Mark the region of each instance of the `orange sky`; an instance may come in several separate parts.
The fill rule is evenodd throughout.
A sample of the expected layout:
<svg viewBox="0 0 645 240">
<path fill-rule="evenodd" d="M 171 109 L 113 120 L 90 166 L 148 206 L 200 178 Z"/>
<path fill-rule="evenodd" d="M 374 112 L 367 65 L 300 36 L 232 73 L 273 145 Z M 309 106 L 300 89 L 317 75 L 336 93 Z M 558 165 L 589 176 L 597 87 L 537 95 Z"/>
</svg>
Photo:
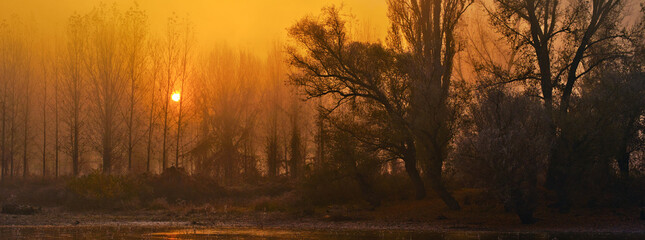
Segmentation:
<svg viewBox="0 0 645 240">
<path fill-rule="evenodd" d="M 138 0 L 140 7 L 148 12 L 153 30 L 158 31 L 171 13 L 176 12 L 180 17 L 188 14 L 195 25 L 198 42 L 205 46 L 223 42 L 235 47 L 261 52 L 266 52 L 276 39 L 284 39 L 286 35 L 286 29 L 303 16 L 310 14 L 318 14 L 321 8 L 333 4 L 344 4 L 344 11 L 349 11 L 359 20 L 368 22 L 376 30 L 373 34 L 382 39 L 385 35 L 387 27 L 386 6 L 385 0 L 255 0 Z M 7 19 L 13 14 L 18 14 L 22 19 L 33 20 L 50 33 L 63 34 L 62 28 L 66 23 L 67 18 L 74 12 L 85 13 L 101 2 L 108 3 L 117 3 L 120 8 L 124 9 L 132 5 L 136 1 L 130 0 L 0 0 L 0 19 Z"/>
</svg>

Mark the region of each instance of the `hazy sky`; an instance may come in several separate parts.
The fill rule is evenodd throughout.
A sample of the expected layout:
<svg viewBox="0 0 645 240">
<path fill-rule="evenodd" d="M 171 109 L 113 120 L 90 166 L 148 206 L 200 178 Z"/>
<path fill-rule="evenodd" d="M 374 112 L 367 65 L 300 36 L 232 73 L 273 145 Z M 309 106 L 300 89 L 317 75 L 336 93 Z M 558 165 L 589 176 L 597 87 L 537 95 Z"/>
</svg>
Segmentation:
<svg viewBox="0 0 645 240">
<path fill-rule="evenodd" d="M 368 22 L 375 30 L 374 35 L 381 38 L 385 35 L 387 23 L 385 1 L 373 0 L 137 0 L 140 7 L 148 12 L 154 32 L 162 29 L 168 16 L 175 12 L 180 16 L 189 15 L 195 26 L 198 39 L 200 45 L 207 45 L 225 42 L 232 46 L 263 52 L 267 50 L 275 39 L 283 39 L 286 35 L 286 29 L 302 17 L 311 14 L 318 14 L 321 8 L 333 4 L 339 5 L 343 4 L 346 11 L 350 12 L 359 20 Z M 0 19 L 5 19 L 16 13 L 23 19 L 34 21 L 48 31 L 62 35 L 68 17 L 74 12 L 85 13 L 101 2 L 109 4 L 117 3 L 120 8 L 125 9 L 133 5 L 135 1 L 130 0 L 0 0 Z"/>
</svg>

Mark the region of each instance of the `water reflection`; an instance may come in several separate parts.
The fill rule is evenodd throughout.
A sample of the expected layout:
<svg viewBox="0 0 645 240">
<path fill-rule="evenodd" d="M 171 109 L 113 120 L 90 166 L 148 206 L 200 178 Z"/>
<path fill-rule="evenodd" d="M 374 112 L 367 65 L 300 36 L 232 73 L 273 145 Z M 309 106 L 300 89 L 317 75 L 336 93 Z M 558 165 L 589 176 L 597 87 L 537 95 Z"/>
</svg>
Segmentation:
<svg viewBox="0 0 645 240">
<path fill-rule="evenodd" d="M 539 240 L 580 240 L 584 239 L 599 240 L 628 239 L 627 240 L 645 239 L 645 233 L 541 233 L 511 233 L 489 232 L 448 232 L 444 233 L 436 232 L 394 231 L 351 231 L 347 230 L 325 231 L 314 231 L 242 228 L 220 228 L 216 229 L 168 227 L 114 226 L 50 226 L 16 227 L 5 226 L 0 228 L 0 239 L 225 239 L 248 240 L 289 240 L 293 239 L 324 240 L 338 239 L 343 240 L 383 239 L 402 240 L 424 239 L 433 240 L 481 240 L 516 239 Z"/>
</svg>

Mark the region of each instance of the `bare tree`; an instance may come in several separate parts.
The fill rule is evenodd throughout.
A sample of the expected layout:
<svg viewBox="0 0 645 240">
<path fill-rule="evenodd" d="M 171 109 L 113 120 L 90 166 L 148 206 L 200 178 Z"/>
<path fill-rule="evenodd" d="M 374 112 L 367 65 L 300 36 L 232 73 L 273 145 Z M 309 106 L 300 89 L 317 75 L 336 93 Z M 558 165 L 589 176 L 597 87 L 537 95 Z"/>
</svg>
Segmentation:
<svg viewBox="0 0 645 240">
<path fill-rule="evenodd" d="M 267 61 L 267 79 L 267 86 L 265 98 L 268 105 L 266 109 L 266 116 L 268 125 L 266 129 L 267 133 L 266 140 L 266 160 L 268 177 L 273 178 L 279 175 L 280 172 L 279 167 L 281 151 L 280 150 L 280 138 L 279 133 L 281 112 L 283 112 L 283 97 L 286 93 L 283 82 L 286 75 L 284 63 L 284 59 L 281 53 L 281 45 L 277 42 L 270 52 Z"/>
<path fill-rule="evenodd" d="M 6 21 L 0 24 L 0 30 L 4 34 L 0 40 L 2 51 L 0 58 L 2 59 L 2 83 L 3 87 L 2 106 L 2 143 L 3 173 L 3 177 L 7 176 L 12 177 L 16 172 L 16 167 L 14 169 L 15 149 L 18 144 L 16 135 L 18 130 L 24 130 L 25 137 L 21 143 L 24 144 L 22 164 L 22 175 L 26 177 L 28 173 L 28 164 L 26 156 L 29 122 L 28 123 L 29 116 L 28 112 L 29 106 L 28 86 L 32 76 L 32 68 L 31 41 L 28 37 L 30 29 L 28 25 L 21 22 L 19 18 L 15 17 L 9 21 Z M 21 113 L 24 121 L 18 125 L 17 120 Z M 19 98 L 18 94 L 25 96 Z"/>
<path fill-rule="evenodd" d="M 300 178 L 302 174 L 304 162 L 304 147 L 302 139 L 301 127 L 301 123 L 302 111 L 300 104 L 300 100 L 295 96 L 291 96 L 290 100 L 290 105 L 287 114 L 289 118 L 290 129 L 289 150 L 289 173 L 291 178 L 296 179 Z"/>
<path fill-rule="evenodd" d="M 1 135 L 2 166 L 1 177 L 3 181 L 9 174 L 9 163 L 7 159 L 6 139 L 7 103 L 8 84 L 11 77 L 9 74 L 11 73 L 10 58 L 10 48 L 11 50 L 10 42 L 11 44 L 9 24 L 4 19 L 0 24 L 0 38 L 1 42 L 0 46 L 2 61 L 2 71 L 1 78 L 3 88 L 2 101 L 2 137 Z"/>
<path fill-rule="evenodd" d="M 254 57 L 247 53 L 234 54 L 231 50 L 222 47 L 210 54 L 207 65 L 208 72 L 202 77 L 202 87 L 198 92 L 202 109 L 200 118 L 203 122 L 203 136 L 192 152 L 201 156 L 203 165 L 197 168 L 203 168 L 204 172 L 214 175 L 227 182 L 232 182 L 240 180 L 240 174 L 245 155 L 250 155 L 250 149 L 244 147 L 252 136 L 256 117 L 258 113 L 258 90 L 253 83 L 259 78 L 260 62 Z"/>
<path fill-rule="evenodd" d="M 527 60 L 525 69 L 531 69 L 537 65 L 537 71 L 524 73 L 516 80 L 537 80 L 546 113 L 551 122 L 551 132 L 554 142 L 550 150 L 547 185 L 558 193 L 559 199 L 557 205 L 565 212 L 570 205 L 566 190 L 570 161 L 561 148 L 566 148 L 567 130 L 565 125 L 574 88 L 578 80 L 605 62 L 625 55 L 630 49 L 610 47 L 612 42 L 628 38 L 628 31 L 618 27 L 624 2 L 620 0 L 576 1 L 534 0 L 511 1 L 505 0 L 494 0 L 494 7 L 485 6 L 494 26 L 505 35 L 513 47 L 520 50 Z M 559 104 L 554 103 L 559 100 Z"/>
<path fill-rule="evenodd" d="M 157 100 L 155 97 L 157 90 L 157 78 L 160 78 L 158 73 L 161 67 L 161 60 L 158 54 L 159 46 L 157 41 L 151 42 L 150 57 L 151 61 L 151 65 L 149 81 L 151 81 L 150 91 L 150 98 L 148 128 L 147 152 L 146 157 L 146 171 L 148 172 L 152 171 L 150 167 L 152 154 L 152 140 L 156 118 L 156 112 L 155 114 Z"/>
<path fill-rule="evenodd" d="M 189 63 L 192 52 L 193 38 L 193 32 L 191 22 L 190 24 L 186 18 L 183 25 L 184 31 L 182 35 L 181 56 L 180 63 L 179 76 L 180 80 L 179 95 L 180 93 L 177 127 L 176 143 L 175 160 L 175 167 L 179 167 L 180 149 L 181 144 L 182 128 L 182 116 L 183 118 L 182 110 L 187 94 L 184 93 L 186 81 L 190 77 L 189 68 Z"/>
<path fill-rule="evenodd" d="M 450 90 L 451 70 L 455 47 L 453 32 L 460 17 L 467 7 L 469 3 L 459 1 L 443 3 L 436 1 L 431 6 L 429 1 L 422 1 L 422 6 L 418 6 L 416 1 L 410 4 L 406 1 L 390 1 L 390 12 L 393 29 L 390 38 L 392 49 L 387 49 L 379 44 L 352 42 L 347 36 L 344 22 L 340 17 L 336 8 L 327 8 L 324 20 L 303 19 L 289 30 L 289 35 L 298 42 L 306 54 L 302 55 L 297 49 L 290 49 L 291 64 L 302 71 L 291 76 L 292 81 L 303 88 L 310 97 L 332 95 L 340 106 L 343 102 L 359 100 L 368 105 L 378 118 L 369 117 L 371 121 L 388 126 L 393 131 L 383 131 L 384 136 L 364 140 L 403 159 L 408 173 L 415 187 L 417 198 L 425 198 L 425 188 L 417 169 L 417 158 L 423 159 L 426 167 L 426 174 L 430 180 L 433 189 L 451 209 L 460 209 L 459 205 L 444 187 L 442 180 L 442 166 L 447 154 L 447 147 L 452 135 L 452 122 L 454 114 L 450 107 Z"/>
<path fill-rule="evenodd" d="M 535 223 L 533 213 L 537 205 L 537 186 L 538 173 L 546 164 L 546 157 L 548 153 L 544 149 L 549 143 L 549 137 L 545 130 L 548 126 L 542 111 L 540 103 L 533 101 L 526 95 L 516 93 L 497 87 L 477 92 L 475 104 L 472 104 L 468 111 L 468 122 L 472 123 L 456 141 L 457 149 L 455 164 L 463 175 L 475 186 L 488 188 L 503 202 L 508 210 L 515 211 L 523 224 Z"/>
<path fill-rule="evenodd" d="M 94 112 L 100 139 L 98 146 L 102 157 L 102 165 L 103 173 L 108 174 L 112 172 L 113 161 L 118 140 L 117 137 L 120 122 L 118 116 L 122 96 L 124 92 L 124 68 L 119 44 L 119 40 L 121 36 L 118 31 L 118 25 L 119 13 L 115 6 L 110 8 L 102 6 L 93 10 L 89 15 L 90 23 L 90 31 L 88 37 L 88 44 L 85 64 L 87 68 L 88 76 L 92 84 L 92 95 L 94 98 Z"/>
<path fill-rule="evenodd" d="M 42 95 L 43 99 L 42 107 L 43 127 L 42 132 L 43 136 L 42 157 L 42 174 L 43 180 L 46 176 L 46 171 L 47 163 L 46 159 L 47 149 L 47 112 L 48 106 L 47 91 L 48 79 L 50 78 L 47 60 L 51 57 L 45 52 L 43 45 L 43 51 L 41 54 L 42 79 L 43 89 Z"/>
<path fill-rule="evenodd" d="M 442 174 L 443 164 L 448 154 L 448 146 L 452 138 L 454 126 L 455 113 L 451 101 L 451 96 L 453 65 L 458 43 L 455 36 L 456 29 L 463 14 L 473 1 L 470 0 L 389 0 L 389 16 L 392 26 L 389 38 L 391 45 L 402 56 L 398 59 L 408 65 L 402 69 L 410 79 L 411 90 L 410 101 L 411 114 L 410 125 L 415 136 L 415 144 L 418 152 L 417 156 L 425 166 L 425 173 L 428 178 L 432 188 L 451 209 L 460 209 L 459 205 L 447 191 L 442 182 Z"/>
<path fill-rule="evenodd" d="M 180 55 L 180 33 L 178 29 L 178 18 L 174 16 L 168 19 L 167 27 L 163 44 L 164 51 L 163 52 L 163 70 L 165 79 L 163 115 L 162 146 L 162 171 L 166 169 L 168 165 L 168 146 L 167 142 L 169 127 L 169 108 L 171 91 L 175 84 L 177 72 L 177 66 Z"/>
<path fill-rule="evenodd" d="M 6 133 L 7 125 L 8 91 L 10 80 L 13 78 L 14 70 L 11 51 L 13 47 L 11 28 L 5 19 L 0 26 L 2 43 L 1 48 L 2 46 L 2 83 L 3 87 L 2 106 L 2 142 L 1 146 L 2 150 L 2 181 L 11 174 L 8 157 L 8 153 L 6 145 L 6 137 L 8 136 Z"/>
<path fill-rule="evenodd" d="M 84 111 L 84 107 L 81 103 L 83 95 L 83 89 L 85 85 L 83 69 L 83 59 L 87 33 L 85 19 L 79 15 L 72 15 L 69 19 L 67 30 L 67 41 L 64 54 L 64 62 L 62 70 L 63 79 L 63 100 L 65 108 L 66 119 L 64 120 L 69 129 L 69 140 L 70 140 L 68 152 L 72 161 L 72 174 L 77 177 L 80 172 L 80 160 L 81 144 L 80 137 L 84 123 L 82 115 Z"/>
<path fill-rule="evenodd" d="M 148 22 L 146 13 L 136 7 L 134 7 L 125 12 L 121 20 L 121 28 L 123 36 L 121 40 L 122 47 L 125 52 L 126 63 L 126 74 L 129 81 L 129 98 L 127 115 L 127 132 L 128 138 L 127 147 L 128 171 L 132 173 L 132 157 L 135 145 L 135 132 L 136 128 L 135 123 L 135 107 L 140 100 L 139 94 L 143 75 L 145 71 L 146 61 L 145 44 L 147 40 Z"/>
<path fill-rule="evenodd" d="M 54 122 L 55 126 L 54 133 L 54 152 L 55 150 L 54 156 L 55 166 L 54 173 L 56 179 L 59 175 L 59 163 L 60 165 L 59 156 L 60 149 L 59 126 L 59 101 L 60 77 L 61 79 L 60 72 L 60 63 L 63 59 L 57 56 L 54 61 L 58 62 L 53 64 L 53 76 L 55 81 L 54 86 Z"/>
<path fill-rule="evenodd" d="M 23 145 L 22 143 L 23 153 L 22 155 L 23 159 L 23 178 L 27 178 L 29 174 L 28 151 L 29 146 L 28 141 L 30 138 L 30 122 L 29 124 L 30 118 L 31 93 L 30 89 L 32 73 L 31 66 L 32 68 L 31 57 L 32 57 L 30 53 L 26 53 L 27 57 L 23 67 L 25 72 L 24 75 L 24 93 L 23 106 L 24 110 L 23 117 Z M 31 46 L 27 46 L 26 52 L 30 50 Z M 27 39 L 23 41 L 28 41 Z"/>
</svg>

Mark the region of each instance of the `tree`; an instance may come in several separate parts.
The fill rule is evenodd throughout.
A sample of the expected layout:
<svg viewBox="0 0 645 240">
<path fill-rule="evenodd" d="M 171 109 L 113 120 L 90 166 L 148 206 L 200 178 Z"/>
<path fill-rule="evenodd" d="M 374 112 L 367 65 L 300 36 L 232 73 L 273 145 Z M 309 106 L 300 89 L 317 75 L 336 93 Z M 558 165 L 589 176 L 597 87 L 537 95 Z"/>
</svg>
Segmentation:
<svg viewBox="0 0 645 240">
<path fill-rule="evenodd" d="M 455 159 L 455 165 L 466 178 L 471 181 L 474 186 L 487 188 L 506 204 L 507 209 L 515 211 L 523 224 L 535 223 L 533 213 L 537 205 L 537 183 L 538 173 L 546 164 L 547 153 L 543 149 L 549 145 L 550 138 L 547 133 L 548 125 L 542 112 L 541 105 L 522 93 L 514 93 L 500 87 L 493 87 L 477 92 L 477 96 L 468 110 L 468 122 L 473 123 L 466 128 L 457 140 L 457 147 Z"/>
<path fill-rule="evenodd" d="M 579 79 L 607 61 L 621 57 L 631 51 L 624 45 L 618 48 L 620 40 L 629 38 L 628 30 L 617 27 L 621 18 L 623 1 L 619 0 L 578 1 L 528 0 L 517 1 L 494 0 L 494 7 L 486 7 L 492 23 L 508 40 L 513 47 L 520 50 L 523 57 L 529 60 L 522 69 L 538 69 L 534 71 L 523 72 L 516 80 L 537 80 L 547 115 L 552 123 L 550 131 L 555 143 L 550 148 L 547 186 L 555 190 L 559 197 L 557 204 L 564 212 L 570 205 L 568 198 L 568 180 L 573 179 L 569 175 L 572 160 L 566 150 L 573 142 L 568 140 L 567 119 L 574 88 Z"/>
<path fill-rule="evenodd" d="M 22 156 L 23 158 L 23 178 L 27 178 L 29 174 L 28 151 L 29 146 L 28 141 L 30 138 L 30 111 L 31 102 L 30 87 L 31 83 L 32 73 L 31 67 L 32 67 L 31 59 L 32 57 L 30 52 L 25 52 L 26 56 L 23 68 L 24 73 L 23 76 L 24 85 L 23 88 L 24 92 L 23 107 L 24 110 L 23 115 L 23 144 L 22 142 L 23 152 Z M 25 51 L 31 51 L 30 40 L 25 40 L 27 44 Z"/>
<path fill-rule="evenodd" d="M 132 156 L 136 142 L 135 129 L 135 107 L 139 102 L 143 75 L 146 69 L 146 51 L 145 44 L 147 43 L 148 27 L 148 22 L 146 13 L 138 8 L 138 6 L 126 11 L 121 20 L 121 26 L 123 33 L 121 40 L 122 47 L 125 52 L 126 64 L 126 74 L 129 81 L 129 95 L 127 123 L 127 131 L 128 137 L 127 148 L 128 170 L 130 173 L 132 170 Z"/>
<path fill-rule="evenodd" d="M 335 8 L 326 8 L 324 20 L 319 21 L 306 17 L 289 30 L 290 36 L 297 41 L 304 51 L 305 56 L 295 48 L 290 49 L 290 63 L 301 71 L 291 76 L 292 82 L 303 89 L 309 97 L 333 96 L 337 102 L 336 106 L 358 99 L 368 106 L 369 120 L 382 126 L 380 136 L 376 137 L 372 136 L 372 144 L 404 160 L 406 170 L 416 189 L 417 198 L 425 198 L 425 188 L 417 167 L 417 158 L 423 159 L 426 164 L 426 174 L 433 189 L 451 209 L 459 209 L 459 205 L 443 186 L 441 172 L 451 134 L 449 121 L 452 117 L 448 104 L 450 77 L 454 43 L 451 35 L 459 15 L 453 15 L 446 19 L 446 28 L 443 34 L 438 34 L 438 39 L 430 37 L 430 32 L 422 39 L 414 39 L 404 40 L 417 44 L 417 48 L 404 49 L 400 35 L 411 36 L 424 35 L 417 26 L 403 26 L 398 21 L 410 14 L 415 14 L 413 9 L 401 9 L 403 2 L 390 2 L 391 19 L 394 29 L 390 38 L 393 43 L 393 48 L 387 49 L 379 44 L 353 42 L 347 38 L 345 24 Z M 462 14 L 467 6 L 459 2 L 450 7 L 449 15 L 458 8 Z M 442 56 L 444 47 L 447 46 L 449 56 Z M 430 46 L 439 48 L 436 52 L 429 49 Z M 426 28 L 426 31 L 434 31 L 434 28 Z M 422 52 L 413 52 L 422 48 Z M 433 66 L 441 69 L 432 70 Z"/>
<path fill-rule="evenodd" d="M 61 75 L 59 63 L 53 63 L 53 76 L 55 81 L 54 86 L 54 108 L 55 114 L 54 118 L 55 118 L 54 122 L 55 126 L 54 140 L 55 142 L 54 146 L 55 154 L 54 152 L 55 170 L 55 178 L 58 178 L 59 174 L 59 153 L 60 149 L 59 126 L 59 104 L 60 76 Z M 62 62 L 62 58 L 56 56 L 56 62 Z"/>
<path fill-rule="evenodd" d="M 43 136 L 42 155 L 42 174 L 43 180 L 46 176 L 46 172 L 47 142 L 47 120 L 48 122 L 47 115 L 48 103 L 47 94 L 48 80 L 50 77 L 50 73 L 49 69 L 50 65 L 47 61 L 51 58 L 45 51 L 44 46 L 43 46 L 43 51 L 41 54 L 42 80 L 43 88 L 42 96 L 43 98 L 42 110 L 43 118 L 43 127 L 42 132 Z"/>
<path fill-rule="evenodd" d="M 289 150 L 290 152 L 289 157 L 289 171 L 291 179 L 298 179 L 302 174 L 304 162 L 304 158 L 302 138 L 301 133 L 301 126 L 300 119 L 302 110 L 300 106 L 299 99 L 293 97 L 290 101 L 289 118 L 289 123 L 291 127 L 290 135 Z"/>
<path fill-rule="evenodd" d="M 244 162 L 244 158 L 254 151 L 245 147 L 253 137 L 256 117 L 258 113 L 258 89 L 254 83 L 259 79 L 261 66 L 259 60 L 247 53 L 243 52 L 236 54 L 230 49 L 224 47 L 220 47 L 211 53 L 207 60 L 206 71 L 201 78 L 201 88 L 197 89 L 200 106 L 200 118 L 202 122 L 202 135 L 198 142 L 191 152 L 200 159 L 200 165 L 197 166 L 203 174 L 214 175 L 223 181 L 231 183 L 240 180 Z"/>
<path fill-rule="evenodd" d="M 67 32 L 67 40 L 65 49 L 62 69 L 63 81 L 64 110 L 67 115 L 65 121 L 69 129 L 69 137 L 70 143 L 67 151 L 71 158 L 72 166 L 72 174 L 77 177 L 80 172 L 79 163 L 80 165 L 81 142 L 80 138 L 84 122 L 83 114 L 85 109 L 81 102 L 84 96 L 83 91 L 85 84 L 85 75 L 82 69 L 83 60 L 86 41 L 85 36 L 87 36 L 86 22 L 85 18 L 79 15 L 73 15 L 68 19 Z"/>
<path fill-rule="evenodd" d="M 182 110 L 187 94 L 184 93 L 186 82 L 190 76 L 189 69 L 190 60 L 192 52 L 193 38 L 193 33 L 192 26 L 186 18 L 183 25 L 184 31 L 182 35 L 183 36 L 181 48 L 180 67 L 179 72 L 180 84 L 179 91 L 180 95 L 177 125 L 176 146 L 175 157 L 175 167 L 179 167 L 180 149 L 181 144 L 182 128 L 182 120 L 183 114 Z"/>
<path fill-rule="evenodd" d="M 268 125 L 266 128 L 266 155 L 267 174 L 269 178 L 274 178 L 280 174 L 280 165 L 279 167 L 281 153 L 280 148 L 280 142 L 279 129 L 282 125 L 281 122 L 282 112 L 284 112 L 284 100 L 283 96 L 287 93 L 283 82 L 286 76 L 286 72 L 284 64 L 284 57 L 281 51 L 282 44 L 275 44 L 273 49 L 271 50 L 267 59 L 267 79 L 266 95 L 264 96 L 268 105 L 266 108 L 266 116 Z"/>
<path fill-rule="evenodd" d="M 0 147 L 2 151 L 2 178 L 13 177 L 14 173 L 17 173 L 17 168 L 14 168 L 15 152 L 16 147 L 23 146 L 22 150 L 22 174 L 25 178 L 28 174 L 29 170 L 27 154 L 29 134 L 29 110 L 30 104 L 29 87 L 33 72 L 33 61 L 32 42 L 28 37 L 31 30 L 30 25 L 22 23 L 19 18 L 15 17 L 12 20 L 0 22 L 0 32 L 4 35 L 0 39 L 0 61 L 2 61 L 0 76 L 3 86 L 2 95 L 2 142 Z M 20 138 L 20 129 L 24 133 L 24 137 L 20 143 L 15 140 Z"/>
<path fill-rule="evenodd" d="M 148 126 L 147 134 L 148 134 L 147 144 L 146 165 L 146 171 L 150 174 L 151 168 L 152 148 L 153 140 L 153 136 L 154 128 L 156 120 L 156 104 L 157 100 L 155 96 L 157 91 L 157 79 L 160 76 L 159 71 L 161 68 L 161 60 L 159 54 L 160 47 L 158 42 L 156 41 L 150 43 L 150 57 L 151 61 L 149 81 L 151 81 L 150 91 L 150 98 Z"/>
<path fill-rule="evenodd" d="M 166 170 L 168 163 L 168 146 L 167 142 L 169 127 L 169 108 L 171 91 L 175 84 L 177 72 L 178 59 L 180 56 L 180 33 L 177 28 L 178 28 L 177 17 L 173 16 L 168 19 L 166 33 L 163 44 L 163 69 L 165 79 L 164 96 L 163 118 L 162 143 L 162 171 Z"/>
<path fill-rule="evenodd" d="M 97 130 L 100 137 L 98 146 L 102 157 L 102 167 L 104 175 L 112 173 L 113 162 L 118 139 L 118 134 L 120 122 L 118 118 L 122 97 L 125 90 L 125 85 L 124 68 L 119 42 L 121 35 L 118 30 L 118 25 L 119 13 L 115 6 L 109 8 L 102 6 L 93 10 L 88 17 L 89 21 L 89 28 L 88 43 L 86 57 L 86 64 L 88 76 L 91 81 L 93 101 L 95 103 L 94 110 L 94 116 L 97 123 Z"/>
<path fill-rule="evenodd" d="M 305 93 L 311 98 L 330 96 L 336 104 L 325 110 L 323 116 L 327 115 L 333 110 L 347 101 L 358 99 L 364 100 L 366 104 L 372 104 L 374 109 L 383 113 L 384 119 L 376 119 L 386 124 L 392 131 L 383 132 L 384 136 L 373 139 L 386 141 L 373 144 L 378 145 L 391 146 L 392 150 L 406 156 L 406 169 L 416 189 L 417 198 L 425 198 L 425 188 L 417 169 L 416 158 L 407 150 L 413 148 L 414 141 L 404 119 L 406 111 L 404 90 L 406 82 L 395 74 L 393 53 L 376 44 L 351 42 L 346 36 L 345 22 L 340 18 L 337 8 L 326 8 L 323 21 L 319 21 L 309 18 L 302 19 L 289 30 L 289 35 L 300 44 L 306 55 L 301 54 L 299 50 L 293 47 L 288 50 L 290 55 L 290 63 L 299 70 L 290 76 L 292 83 L 302 88 Z"/>
<path fill-rule="evenodd" d="M 418 155 L 425 167 L 425 173 L 429 180 L 432 188 L 451 209 L 459 209 L 459 205 L 456 201 L 447 191 L 442 182 L 442 174 L 443 164 L 448 154 L 448 147 L 453 135 L 455 112 L 450 101 L 454 57 L 457 51 L 457 42 L 455 32 L 462 15 L 473 2 L 469 0 L 456 0 L 450 1 L 432 0 L 389 0 L 389 16 L 392 26 L 389 40 L 392 46 L 399 55 L 399 60 L 404 66 L 402 70 L 410 79 L 410 99 L 411 109 L 410 126 L 413 130 Z"/>
</svg>

